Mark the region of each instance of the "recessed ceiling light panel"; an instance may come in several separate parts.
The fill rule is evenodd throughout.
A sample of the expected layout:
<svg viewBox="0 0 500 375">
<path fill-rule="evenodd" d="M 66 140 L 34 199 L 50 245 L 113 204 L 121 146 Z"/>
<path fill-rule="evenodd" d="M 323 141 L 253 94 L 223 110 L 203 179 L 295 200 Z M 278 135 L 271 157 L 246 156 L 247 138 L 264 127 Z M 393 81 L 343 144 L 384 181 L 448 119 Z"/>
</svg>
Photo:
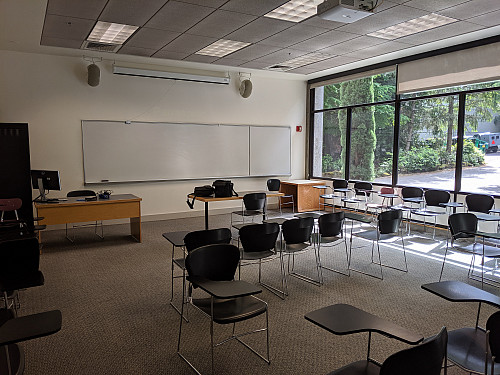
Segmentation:
<svg viewBox="0 0 500 375">
<path fill-rule="evenodd" d="M 98 21 L 94 28 L 87 39 L 89 41 L 105 43 L 114 44 L 122 44 L 139 28 L 136 26 L 127 25 L 123 24 L 111 23 Z"/>
<path fill-rule="evenodd" d="M 263 16 L 267 17 L 284 20 L 294 22 L 299 22 L 316 14 L 316 9 L 317 5 L 323 2 L 323 0 L 291 0 L 286 3 Z"/>
<path fill-rule="evenodd" d="M 196 54 L 209 56 L 222 57 L 234 52 L 247 46 L 251 43 L 221 39 L 196 52 Z"/>
<path fill-rule="evenodd" d="M 410 35 L 458 21 L 457 19 L 452 18 L 433 13 L 404 22 L 367 34 L 369 36 L 391 40 Z"/>
</svg>

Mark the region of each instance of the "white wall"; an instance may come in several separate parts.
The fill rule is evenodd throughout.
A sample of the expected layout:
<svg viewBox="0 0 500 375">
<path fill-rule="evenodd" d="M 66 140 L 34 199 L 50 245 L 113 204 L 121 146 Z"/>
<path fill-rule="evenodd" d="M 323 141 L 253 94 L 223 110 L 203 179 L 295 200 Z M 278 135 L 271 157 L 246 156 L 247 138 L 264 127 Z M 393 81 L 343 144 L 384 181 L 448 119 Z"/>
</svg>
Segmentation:
<svg viewBox="0 0 500 375">
<path fill-rule="evenodd" d="M 267 125 L 292 126 L 292 178 L 303 178 L 305 171 L 305 132 L 295 133 L 295 125 L 305 125 L 306 83 L 302 81 L 261 77 L 257 74 L 252 74 L 253 92 L 250 98 L 244 99 L 239 96 L 236 86 L 239 78 L 233 72 L 230 86 L 147 78 L 119 76 L 111 74 L 112 64 L 109 60 L 97 64 L 101 67 L 101 84 L 97 87 L 91 87 L 86 83 L 88 62 L 80 58 L 7 51 L 0 51 L 0 122 L 25 122 L 29 124 L 32 169 L 60 170 L 63 192 L 52 192 L 50 196 L 64 196 L 67 191 L 83 188 L 83 176 L 81 130 L 81 120 L 116 120 Z M 208 184 L 213 181 L 181 181 L 94 185 L 87 186 L 93 190 L 112 189 L 114 193 L 131 193 L 143 198 L 142 216 L 168 214 L 185 215 L 189 210 L 185 202 L 186 194 L 192 191 L 194 186 Z M 242 178 L 233 180 L 236 190 L 264 189 L 266 178 Z M 214 209 L 235 206 L 239 203 L 214 204 Z M 194 208 L 202 211 L 203 205 L 198 203 Z"/>
</svg>

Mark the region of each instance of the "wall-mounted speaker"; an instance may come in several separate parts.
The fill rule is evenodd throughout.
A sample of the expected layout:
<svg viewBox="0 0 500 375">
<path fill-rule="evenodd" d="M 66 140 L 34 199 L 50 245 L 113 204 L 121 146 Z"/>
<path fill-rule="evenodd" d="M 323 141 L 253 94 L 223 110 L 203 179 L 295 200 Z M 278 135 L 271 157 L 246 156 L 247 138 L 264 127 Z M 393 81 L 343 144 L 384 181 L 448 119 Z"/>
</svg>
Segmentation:
<svg viewBox="0 0 500 375">
<path fill-rule="evenodd" d="M 239 91 L 240 95 L 244 98 L 248 98 L 251 95 L 253 86 L 252 87 L 252 82 L 248 79 L 243 79 L 240 84 Z"/>
<path fill-rule="evenodd" d="M 95 87 L 99 85 L 100 81 L 100 69 L 96 64 L 92 63 L 93 64 L 88 65 L 87 69 L 88 71 L 88 84 L 93 87 Z"/>
</svg>

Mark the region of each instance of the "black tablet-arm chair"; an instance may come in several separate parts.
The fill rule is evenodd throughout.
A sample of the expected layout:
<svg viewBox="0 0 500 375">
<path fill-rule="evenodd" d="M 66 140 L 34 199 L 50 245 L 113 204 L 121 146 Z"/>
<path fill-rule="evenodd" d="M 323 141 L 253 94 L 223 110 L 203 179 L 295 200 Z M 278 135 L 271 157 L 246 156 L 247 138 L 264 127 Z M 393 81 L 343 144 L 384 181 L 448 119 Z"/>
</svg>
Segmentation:
<svg viewBox="0 0 500 375">
<path fill-rule="evenodd" d="M 408 271 L 407 261 L 404 240 L 401 228 L 402 216 L 402 210 L 389 210 L 380 213 L 377 217 L 377 228 L 375 229 L 352 233 L 351 238 L 349 257 L 349 269 L 353 271 L 377 278 L 383 279 L 383 274 L 382 267 L 390 268 L 405 272 Z M 352 267 L 352 240 L 353 236 L 372 241 L 371 256 L 371 263 L 378 265 L 380 269 L 380 276 L 375 275 Z M 396 240 L 400 238 L 403 248 L 404 264 L 404 268 L 400 268 L 381 263 L 380 242 L 388 242 Z M 378 262 L 374 261 L 374 249 L 375 243 L 377 244 Z"/>
<path fill-rule="evenodd" d="M 321 265 L 318 251 L 312 240 L 312 235 L 314 224 L 314 217 L 303 217 L 285 221 L 282 225 L 283 244 L 282 249 L 283 253 L 288 255 L 288 264 L 287 268 L 289 274 L 305 281 L 318 285 L 322 284 Z M 310 277 L 295 271 L 295 255 L 308 250 L 313 250 L 315 254 L 317 274 L 317 278 Z"/>
<path fill-rule="evenodd" d="M 175 305 L 173 301 L 174 279 L 178 278 L 182 278 L 182 282 L 183 290 L 185 287 L 185 275 L 186 277 L 185 258 L 187 253 L 199 247 L 211 244 L 230 244 L 232 237 L 230 228 L 218 228 L 216 229 L 194 231 L 187 233 L 184 237 L 184 245 L 185 251 L 182 252 L 182 258 L 178 258 L 174 257 L 174 249 L 172 252 L 171 267 L 172 271 L 171 276 L 171 295 L 170 304 L 179 314 L 182 311 Z M 178 276 L 173 275 L 175 266 L 179 268 L 182 272 L 182 275 Z"/>
<path fill-rule="evenodd" d="M 70 242 L 74 242 L 74 229 L 78 227 L 84 227 L 93 226 L 96 234 L 99 238 L 104 239 L 103 230 L 103 225 L 102 221 L 96 221 L 91 224 L 81 224 L 77 225 L 73 224 L 72 226 L 73 230 L 73 236 L 71 239 L 68 235 L 68 225 L 66 222 L 65 231 L 65 236 Z M 83 198 L 90 197 L 97 197 L 96 193 L 91 190 L 74 190 L 76 191 L 71 191 L 67 193 L 67 197 L 79 197 Z M 98 232 L 98 228 L 100 228 L 100 235 Z"/>
<path fill-rule="evenodd" d="M 475 327 L 468 327 L 456 329 L 449 332 L 447 352 L 448 360 L 469 373 L 489 375 L 500 375 L 500 311 L 497 311 L 488 318 L 485 329 L 478 326 L 477 321 Z"/>
<path fill-rule="evenodd" d="M 263 290 L 242 280 L 234 280 L 234 276 L 240 260 L 240 251 L 236 246 L 229 244 L 217 244 L 204 246 L 196 249 L 189 253 L 186 258 L 186 267 L 188 274 L 187 278 L 193 287 L 189 289 L 189 301 L 210 319 L 211 355 L 211 373 L 215 374 L 214 348 L 226 342 L 234 339 L 241 343 L 266 362 L 270 364 L 269 349 L 268 308 L 267 303 L 254 296 Z M 241 340 L 242 336 L 261 332 L 266 332 L 266 341 L 267 355 L 263 356 Z M 236 323 L 244 321 L 261 315 L 265 314 L 266 326 L 262 328 L 242 333 L 236 333 Z M 232 334 L 225 340 L 219 343 L 214 343 L 214 323 L 223 325 L 232 324 Z M 181 351 L 181 344 L 183 321 L 181 312 L 177 351 L 178 355 L 196 372 L 200 373 Z M 201 298 L 193 297 L 193 288 L 202 290 L 208 297 Z M 199 330 L 195 333 L 199 336 Z"/>
<path fill-rule="evenodd" d="M 35 237 L 11 240 L 4 241 L 0 241 L 0 299 L 2 299 L 6 308 L 13 308 L 16 313 L 19 305 L 19 290 L 44 285 L 44 277 L 42 273 L 39 269 L 39 260 L 40 254 L 38 241 Z"/>
<path fill-rule="evenodd" d="M 278 223 L 264 223 L 262 224 L 249 225 L 242 227 L 239 231 L 239 240 L 242 246 L 241 257 L 239 267 L 239 278 L 241 278 L 241 267 L 252 264 L 258 264 L 259 268 L 258 273 L 258 283 L 284 300 L 285 297 L 285 285 L 286 281 L 284 271 L 282 256 L 282 252 L 276 249 L 280 247 L 277 241 L 280 230 Z M 262 263 L 263 262 L 275 259 L 278 254 L 280 258 L 281 282 L 281 290 L 262 281 L 261 273 Z"/>
<path fill-rule="evenodd" d="M 371 195 L 373 188 L 372 184 L 369 182 L 355 182 L 354 184 L 353 191 L 354 195 L 350 197 L 343 198 L 342 201 L 347 204 L 355 204 L 357 209 L 359 210 L 360 204 L 364 203 L 365 207 L 365 211 L 368 210 L 366 206 Z"/>
<path fill-rule="evenodd" d="M 468 211 L 483 213 L 487 213 L 491 210 L 494 205 L 494 199 L 492 196 L 483 194 L 468 194 L 465 198 L 466 205 Z"/>
<path fill-rule="evenodd" d="M 477 231 L 478 223 L 477 217 L 472 213 L 456 213 L 449 216 L 448 220 L 449 230 L 449 236 L 447 240 L 447 244 L 443 260 L 439 281 L 441 280 L 447 255 L 449 250 L 468 253 L 472 255 L 471 261 L 468 272 L 468 278 L 478 279 L 473 275 L 475 256 L 481 256 L 481 274 L 480 281 L 484 284 L 484 267 L 485 257 L 496 258 L 500 258 L 500 248 L 484 244 L 484 242 L 480 243 L 476 241 L 476 237 L 474 233 Z"/>
<path fill-rule="evenodd" d="M 447 191 L 439 190 L 435 190 L 431 189 L 426 191 L 424 195 L 425 204 L 425 208 L 417 210 L 410 211 L 410 217 L 413 215 L 422 216 L 424 219 L 424 230 L 425 232 L 426 217 L 430 217 L 434 218 L 433 237 L 434 239 L 437 223 L 437 217 L 447 213 L 445 207 L 441 205 L 449 202 L 450 198 L 450 193 Z"/>
<path fill-rule="evenodd" d="M 380 365 L 369 358 L 359 361 L 350 364 L 330 373 L 329 375 L 440 375 L 444 364 L 444 374 L 447 374 L 446 352 L 448 337 L 446 327 L 443 327 L 438 334 L 420 344 L 398 352 L 391 355 Z"/>
<path fill-rule="evenodd" d="M 280 213 L 281 216 L 282 214 L 282 207 L 291 205 L 292 207 L 292 211 L 294 214 L 294 196 L 291 194 L 287 194 L 282 196 L 278 197 L 278 202 Z M 275 192 L 279 192 L 280 188 L 281 182 L 279 179 L 268 179 L 267 182 L 267 189 L 270 191 Z"/>
<path fill-rule="evenodd" d="M 232 212 L 231 217 L 231 226 L 238 229 L 249 223 L 245 223 L 245 218 L 248 217 L 252 218 L 252 223 L 255 217 L 261 216 L 265 219 L 266 211 L 266 199 L 267 201 L 266 193 L 251 193 L 243 195 L 243 204 L 241 210 Z M 233 217 L 234 215 L 242 217 L 242 222 L 237 223 L 233 223 Z"/>
<path fill-rule="evenodd" d="M 345 248 L 346 262 L 346 271 L 338 270 L 332 267 L 325 266 L 325 257 L 323 254 L 323 260 L 320 264 L 321 268 L 348 276 L 350 275 L 349 268 L 349 257 L 347 244 L 344 227 L 345 215 L 343 211 L 325 214 L 324 214 L 318 218 L 318 232 L 313 234 L 314 241 L 318 248 L 318 252 L 321 260 L 322 252 L 322 248 L 326 248 L 330 247 L 332 248 L 337 245 L 343 243 Z M 329 251 L 330 253 L 334 251 Z"/>
</svg>

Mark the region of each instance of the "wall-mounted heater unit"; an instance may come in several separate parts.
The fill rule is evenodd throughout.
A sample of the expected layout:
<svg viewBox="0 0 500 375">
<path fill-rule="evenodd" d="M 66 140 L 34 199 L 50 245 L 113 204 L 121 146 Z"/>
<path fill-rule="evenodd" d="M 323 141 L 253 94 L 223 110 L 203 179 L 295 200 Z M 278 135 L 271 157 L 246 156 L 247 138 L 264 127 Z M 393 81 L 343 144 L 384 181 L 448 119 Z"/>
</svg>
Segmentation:
<svg viewBox="0 0 500 375">
<path fill-rule="evenodd" d="M 113 74 L 144 77 L 178 80 L 199 82 L 221 84 L 230 84 L 230 78 L 228 73 L 222 73 L 216 76 L 217 72 L 214 72 L 214 75 L 192 73 L 163 71 L 140 68 L 118 66 L 114 65 L 113 68 Z"/>
</svg>

